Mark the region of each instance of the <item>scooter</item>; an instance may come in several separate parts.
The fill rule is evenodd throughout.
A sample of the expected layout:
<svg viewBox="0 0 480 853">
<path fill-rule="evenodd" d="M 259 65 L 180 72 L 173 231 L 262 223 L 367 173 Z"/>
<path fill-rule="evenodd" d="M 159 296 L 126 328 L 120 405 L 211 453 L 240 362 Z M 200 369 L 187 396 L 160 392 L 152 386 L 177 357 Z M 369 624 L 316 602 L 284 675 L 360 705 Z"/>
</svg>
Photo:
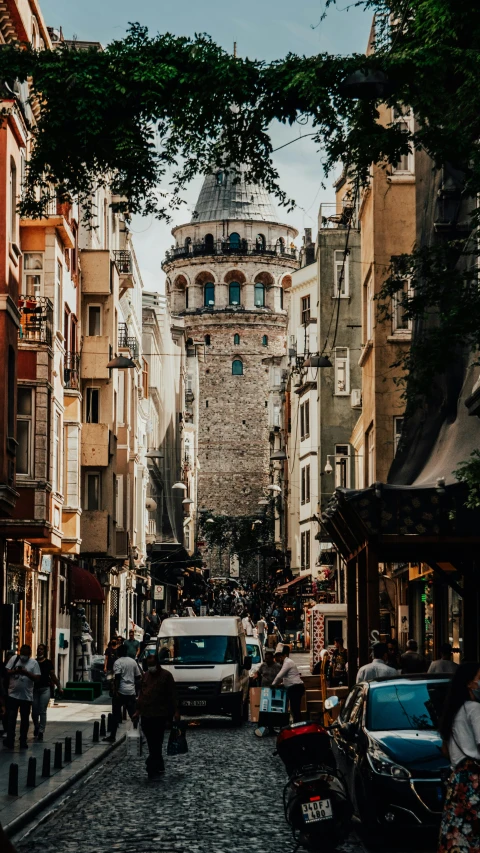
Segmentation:
<svg viewBox="0 0 480 853">
<path fill-rule="evenodd" d="M 281 730 L 277 739 L 277 753 L 285 764 L 289 779 L 284 789 L 283 797 L 285 817 L 292 830 L 295 842 L 306 850 L 327 852 L 335 849 L 348 836 L 352 814 L 352 809 L 341 773 L 337 770 L 328 728 L 316 722 L 307 721 L 288 726 Z M 325 710 L 331 711 L 338 703 L 338 697 L 329 697 L 325 703 Z"/>
</svg>

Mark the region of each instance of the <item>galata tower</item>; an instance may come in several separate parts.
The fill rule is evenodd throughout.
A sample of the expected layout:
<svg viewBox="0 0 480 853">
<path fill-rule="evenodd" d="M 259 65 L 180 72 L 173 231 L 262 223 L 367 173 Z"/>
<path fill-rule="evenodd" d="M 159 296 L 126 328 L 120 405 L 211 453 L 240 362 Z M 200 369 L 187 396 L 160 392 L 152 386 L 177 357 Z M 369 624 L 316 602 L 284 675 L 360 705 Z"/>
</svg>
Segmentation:
<svg viewBox="0 0 480 853">
<path fill-rule="evenodd" d="M 286 327 L 291 272 L 299 266 L 293 241 L 299 232 L 280 222 L 265 188 L 246 182 L 245 169 L 240 170 L 240 179 L 226 169 L 206 177 L 190 222 L 172 229 L 175 242 L 163 265 L 171 314 L 184 318 L 187 347 L 187 398 L 197 421 L 197 454 L 199 465 L 197 484 L 197 509 L 221 516 L 256 516 L 270 478 L 270 437 L 279 415 L 272 405 L 272 388 L 279 383 L 280 365 L 287 352 Z M 223 565 L 223 576 L 229 573 L 227 566 Z"/>
</svg>

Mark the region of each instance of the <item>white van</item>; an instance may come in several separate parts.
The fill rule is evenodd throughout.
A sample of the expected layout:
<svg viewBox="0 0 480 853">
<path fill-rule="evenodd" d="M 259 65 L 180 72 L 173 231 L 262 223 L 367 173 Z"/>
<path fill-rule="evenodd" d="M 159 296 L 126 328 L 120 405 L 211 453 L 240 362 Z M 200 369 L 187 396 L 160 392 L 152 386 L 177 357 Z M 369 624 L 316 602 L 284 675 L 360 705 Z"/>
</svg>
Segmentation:
<svg viewBox="0 0 480 853">
<path fill-rule="evenodd" d="M 247 654 L 245 635 L 241 620 L 237 617 L 220 617 L 211 616 L 194 618 L 184 617 L 166 619 L 162 622 L 157 641 L 157 650 L 161 665 L 169 669 L 175 680 L 182 713 L 224 715 L 230 715 L 235 725 L 239 725 L 248 718 L 248 693 L 251 659 Z"/>
</svg>

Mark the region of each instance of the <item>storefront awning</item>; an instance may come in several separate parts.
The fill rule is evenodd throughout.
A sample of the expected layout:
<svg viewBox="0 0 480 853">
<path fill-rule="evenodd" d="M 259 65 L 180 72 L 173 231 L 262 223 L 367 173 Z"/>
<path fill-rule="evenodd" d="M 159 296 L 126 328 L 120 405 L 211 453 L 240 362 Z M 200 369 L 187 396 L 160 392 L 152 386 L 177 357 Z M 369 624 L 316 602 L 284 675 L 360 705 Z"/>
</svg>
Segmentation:
<svg viewBox="0 0 480 853">
<path fill-rule="evenodd" d="M 302 582 L 306 582 L 311 583 L 311 574 L 299 576 L 288 582 L 276 588 L 275 593 L 278 594 L 288 594 L 292 587 Z"/>
<path fill-rule="evenodd" d="M 77 565 L 70 565 L 69 568 L 70 593 L 69 598 L 71 602 L 86 602 L 94 604 L 103 604 L 105 599 L 104 592 L 98 580 L 93 574 Z"/>
</svg>

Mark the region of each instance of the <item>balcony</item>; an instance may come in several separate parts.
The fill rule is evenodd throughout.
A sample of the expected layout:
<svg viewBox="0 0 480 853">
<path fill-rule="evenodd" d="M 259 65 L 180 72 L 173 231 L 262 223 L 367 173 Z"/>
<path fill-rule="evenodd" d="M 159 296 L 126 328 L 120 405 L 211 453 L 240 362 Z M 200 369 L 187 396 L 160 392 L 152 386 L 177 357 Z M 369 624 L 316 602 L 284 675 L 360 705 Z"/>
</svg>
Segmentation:
<svg viewBox="0 0 480 853">
<path fill-rule="evenodd" d="M 104 510 L 83 510 L 81 518 L 81 537 L 82 541 L 81 548 L 81 553 L 100 554 L 109 554 L 111 540 L 110 533 L 110 517 L 108 511 Z"/>
<path fill-rule="evenodd" d="M 234 244 L 222 240 L 209 242 L 189 243 L 183 246 L 175 247 L 166 253 L 164 265 L 176 260 L 185 258 L 206 256 L 245 255 L 260 257 L 276 257 L 297 260 L 297 251 L 295 247 L 287 247 L 281 242 L 271 245 L 248 241 L 244 239 Z"/>
<path fill-rule="evenodd" d="M 93 423 L 84 423 L 82 428 L 81 449 L 81 465 L 89 467 L 108 467 L 110 455 L 109 450 L 109 428 L 107 424 Z"/>
<path fill-rule="evenodd" d="M 110 379 L 110 373 L 106 365 L 112 357 L 112 352 L 110 344 L 110 338 L 106 335 L 102 336 L 86 336 L 83 341 L 82 355 L 80 369 L 80 374 L 82 379 Z"/>
<path fill-rule="evenodd" d="M 118 350 L 125 349 L 129 350 L 132 358 L 137 360 L 139 356 L 139 345 L 136 337 L 129 334 L 127 324 L 121 322 L 118 327 Z"/>
<path fill-rule="evenodd" d="M 71 390 L 79 390 L 80 386 L 80 353 L 70 353 L 66 352 L 64 360 L 64 387 Z"/>
<path fill-rule="evenodd" d="M 36 344 L 43 343 L 51 346 L 53 337 L 53 304 L 48 298 L 40 296 L 20 295 L 18 305 L 20 313 L 19 340 L 23 342 Z"/>
<path fill-rule="evenodd" d="M 132 254 L 129 250 L 114 250 L 113 252 L 115 265 L 119 276 L 121 296 L 125 290 L 134 288 L 134 268 Z"/>
<path fill-rule="evenodd" d="M 344 199 L 344 203 L 339 210 L 335 203 L 325 203 L 320 206 L 319 217 L 319 224 L 321 229 L 346 229 L 347 227 L 358 228 L 358 221 L 357 212 L 350 199 Z"/>
<path fill-rule="evenodd" d="M 109 250 L 94 250 L 81 250 L 81 283 L 82 293 L 94 295 L 108 295 L 112 292 L 111 281 L 111 254 Z"/>
</svg>

